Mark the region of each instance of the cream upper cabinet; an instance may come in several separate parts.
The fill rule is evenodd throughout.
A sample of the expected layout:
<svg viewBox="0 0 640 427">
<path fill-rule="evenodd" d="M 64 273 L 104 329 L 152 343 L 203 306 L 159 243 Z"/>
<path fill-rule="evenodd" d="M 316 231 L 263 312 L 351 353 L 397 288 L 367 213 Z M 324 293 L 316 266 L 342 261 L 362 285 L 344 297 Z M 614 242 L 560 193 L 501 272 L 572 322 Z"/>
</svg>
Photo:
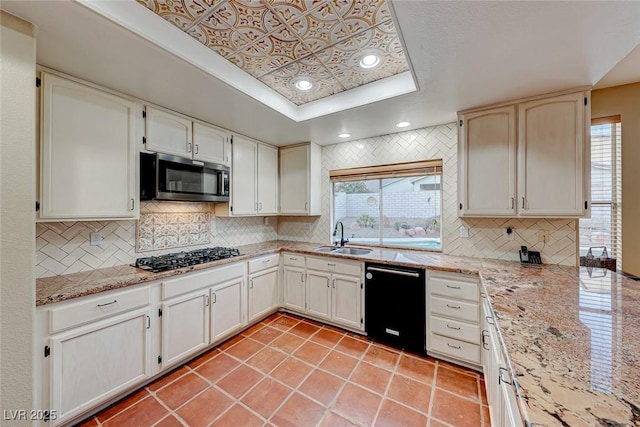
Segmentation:
<svg viewBox="0 0 640 427">
<path fill-rule="evenodd" d="M 590 153 L 589 149 L 590 131 L 589 91 L 582 91 L 567 94 L 537 98 L 499 107 L 459 113 L 458 172 L 459 216 L 496 217 L 581 217 L 588 213 L 590 197 Z"/>
<path fill-rule="evenodd" d="M 503 107 L 469 113 L 460 116 L 459 149 L 458 153 L 459 165 L 459 210 L 462 216 L 516 216 L 516 208 L 515 204 L 516 190 L 516 108 L 512 105 Z"/>
<path fill-rule="evenodd" d="M 278 213 L 278 153 L 277 148 L 263 144 L 258 144 L 258 159 L 257 182 L 257 190 L 258 214 L 263 215 L 268 214 L 272 215 Z"/>
<path fill-rule="evenodd" d="M 146 106 L 146 137 L 145 148 L 150 151 L 155 151 L 182 157 L 192 157 L 193 150 L 192 131 L 192 123 L 189 118 L 170 112 L 152 107 Z"/>
<path fill-rule="evenodd" d="M 150 151 L 159 152 L 206 162 L 229 165 L 231 161 L 231 135 L 226 131 L 204 123 L 193 121 L 188 117 L 147 105 L 145 114 L 146 124 L 145 148 Z"/>
<path fill-rule="evenodd" d="M 518 188 L 520 216 L 581 216 L 586 212 L 590 198 L 587 184 L 590 182 L 590 167 L 585 167 L 585 160 L 590 158 L 589 141 L 590 111 L 587 107 L 589 95 L 584 92 L 521 103 L 518 107 L 519 122 L 518 139 Z"/>
<path fill-rule="evenodd" d="M 310 143 L 302 145 L 280 148 L 280 213 L 290 215 L 320 215 L 320 202 L 321 184 L 320 180 L 321 158 L 321 149 L 317 144 Z"/>
<path fill-rule="evenodd" d="M 50 74 L 42 73 L 40 144 L 40 205 L 39 220 L 50 220 L 132 219 L 137 216 L 134 139 L 137 131 L 136 112 L 139 108 L 134 102 L 88 86 Z"/>
<path fill-rule="evenodd" d="M 276 148 L 268 145 L 239 136 L 234 136 L 232 146 L 231 189 L 231 204 L 217 204 L 214 209 L 217 216 L 252 216 L 273 215 L 277 214 L 278 180 L 278 170 L 277 165 L 278 153 Z"/>
<path fill-rule="evenodd" d="M 202 161 L 226 165 L 230 165 L 231 161 L 231 137 L 229 133 L 223 130 L 197 122 L 193 122 L 193 158 Z"/>
</svg>

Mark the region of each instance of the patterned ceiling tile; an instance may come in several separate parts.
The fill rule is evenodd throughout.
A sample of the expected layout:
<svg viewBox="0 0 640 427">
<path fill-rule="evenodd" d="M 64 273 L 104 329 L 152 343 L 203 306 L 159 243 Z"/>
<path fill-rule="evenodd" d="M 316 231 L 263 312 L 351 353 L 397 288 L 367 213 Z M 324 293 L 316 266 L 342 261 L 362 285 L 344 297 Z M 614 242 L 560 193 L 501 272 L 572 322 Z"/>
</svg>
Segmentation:
<svg viewBox="0 0 640 427">
<path fill-rule="evenodd" d="M 215 0 L 138 0 L 136 1 L 183 30 L 189 27 L 194 21 L 208 12 L 215 2 Z"/>
<path fill-rule="evenodd" d="M 408 70 L 405 54 L 396 31 L 386 0 L 135 0 L 139 3 L 183 30 L 196 40 L 278 92 L 297 105 L 303 104 Z M 359 60 L 371 51 L 381 54 L 381 63 L 374 69 L 366 70 L 359 67 Z M 309 91 L 298 91 L 293 84 L 301 77 L 309 77 L 315 86 Z"/>
</svg>

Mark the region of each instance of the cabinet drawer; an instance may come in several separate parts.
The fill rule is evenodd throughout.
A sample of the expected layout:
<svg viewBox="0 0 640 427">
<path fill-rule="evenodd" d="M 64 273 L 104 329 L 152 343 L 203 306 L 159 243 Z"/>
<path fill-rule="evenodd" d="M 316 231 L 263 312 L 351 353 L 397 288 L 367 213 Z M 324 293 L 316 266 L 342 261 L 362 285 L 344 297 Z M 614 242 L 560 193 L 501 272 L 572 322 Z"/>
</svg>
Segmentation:
<svg viewBox="0 0 640 427">
<path fill-rule="evenodd" d="M 307 257 L 307 268 L 328 272 L 333 272 L 346 275 L 356 276 L 360 277 L 362 270 L 362 263 L 358 262 L 351 262 L 343 260 L 338 260 L 333 257 L 325 257 L 321 258 L 311 257 Z"/>
<path fill-rule="evenodd" d="M 459 340 L 442 336 L 430 332 L 429 337 L 429 348 L 433 351 L 447 355 L 448 355 L 454 358 L 470 362 L 476 364 L 480 364 L 480 347 L 479 345 L 467 343 Z"/>
<path fill-rule="evenodd" d="M 478 323 L 479 321 L 479 304 L 437 297 L 435 296 L 430 296 L 430 314 L 439 314 L 457 319 Z"/>
<path fill-rule="evenodd" d="M 249 260 L 249 274 L 250 274 L 266 269 L 279 266 L 279 254 L 273 254 L 271 255 L 262 257 L 255 259 Z"/>
<path fill-rule="evenodd" d="M 148 286 L 145 287 L 94 297 L 82 302 L 78 301 L 60 308 L 53 308 L 49 310 L 49 332 L 52 334 L 73 327 L 109 317 L 148 305 L 150 302 L 150 290 Z"/>
<path fill-rule="evenodd" d="M 429 293 L 441 295 L 457 299 L 461 299 L 479 302 L 479 297 L 478 282 L 468 282 L 456 279 L 456 276 L 448 277 L 444 277 L 437 275 L 430 275 L 429 280 Z"/>
<path fill-rule="evenodd" d="M 429 323 L 430 331 L 437 334 L 473 343 L 479 343 L 480 337 L 480 327 L 476 324 L 471 324 L 455 320 L 447 319 L 436 316 L 430 316 Z"/>
<path fill-rule="evenodd" d="M 165 280 L 162 284 L 162 299 L 164 300 L 188 293 L 202 288 L 222 283 L 245 274 L 246 265 L 245 261 L 227 266 L 215 268 L 196 273 L 189 273 L 176 278 Z"/>
<path fill-rule="evenodd" d="M 283 254 L 284 264 L 284 265 L 301 267 L 305 267 L 305 257 L 301 255 L 287 254 Z"/>
</svg>

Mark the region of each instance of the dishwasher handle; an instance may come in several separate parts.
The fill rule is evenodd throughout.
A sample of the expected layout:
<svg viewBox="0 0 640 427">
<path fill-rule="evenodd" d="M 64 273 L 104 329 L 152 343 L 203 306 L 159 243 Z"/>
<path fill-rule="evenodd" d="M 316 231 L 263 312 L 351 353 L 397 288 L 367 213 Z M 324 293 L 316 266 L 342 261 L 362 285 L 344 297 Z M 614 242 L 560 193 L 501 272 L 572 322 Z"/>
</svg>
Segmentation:
<svg viewBox="0 0 640 427">
<path fill-rule="evenodd" d="M 388 269 L 376 267 L 368 266 L 367 269 L 369 271 L 374 271 L 378 272 L 394 274 L 399 275 L 413 277 L 418 278 L 419 274 L 415 272 L 398 270 Z"/>
</svg>

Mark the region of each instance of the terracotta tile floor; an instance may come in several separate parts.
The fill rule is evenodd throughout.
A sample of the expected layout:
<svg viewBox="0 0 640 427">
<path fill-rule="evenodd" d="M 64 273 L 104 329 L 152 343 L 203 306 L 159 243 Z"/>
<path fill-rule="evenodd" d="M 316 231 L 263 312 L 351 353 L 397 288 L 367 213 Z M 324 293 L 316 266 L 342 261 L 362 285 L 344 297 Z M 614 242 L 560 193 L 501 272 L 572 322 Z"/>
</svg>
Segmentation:
<svg viewBox="0 0 640 427">
<path fill-rule="evenodd" d="M 361 336 L 284 313 L 278 313 L 160 378 L 83 422 L 81 426 L 231 426 L 235 427 L 262 426 L 302 427 L 311 426 L 428 426 L 470 426 L 477 427 L 490 426 L 482 374 L 428 357 L 420 357 L 372 342 Z"/>
</svg>

